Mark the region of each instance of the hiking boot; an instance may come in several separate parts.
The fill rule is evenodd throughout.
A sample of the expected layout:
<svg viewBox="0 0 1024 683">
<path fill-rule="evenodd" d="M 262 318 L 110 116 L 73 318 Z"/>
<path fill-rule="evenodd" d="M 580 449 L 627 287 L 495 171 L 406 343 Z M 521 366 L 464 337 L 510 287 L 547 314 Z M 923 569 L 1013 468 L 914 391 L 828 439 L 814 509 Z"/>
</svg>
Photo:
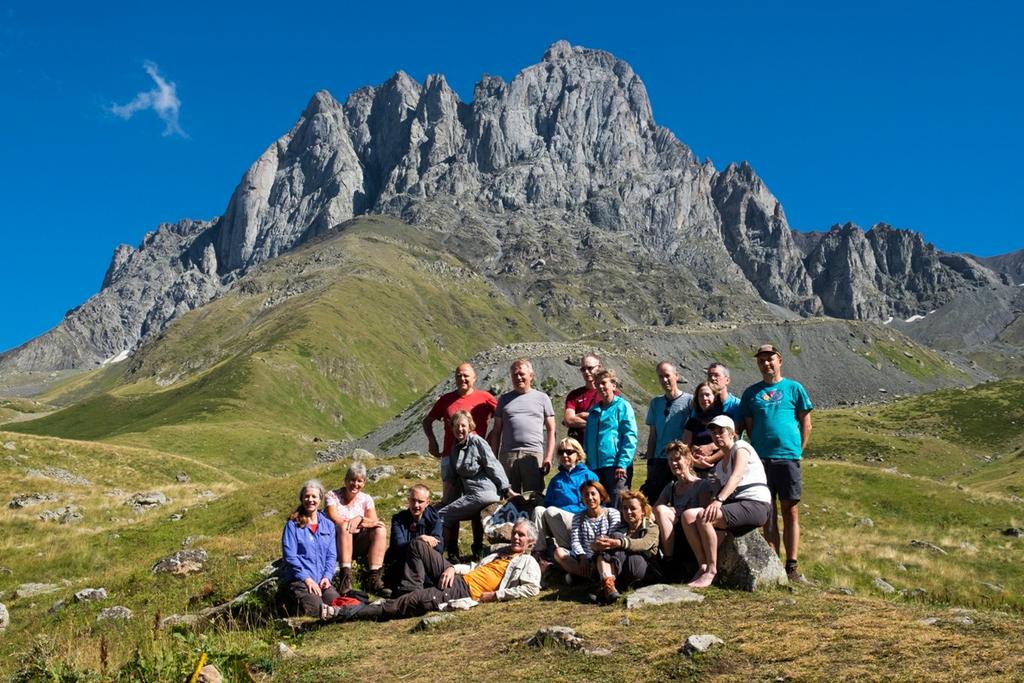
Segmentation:
<svg viewBox="0 0 1024 683">
<path fill-rule="evenodd" d="M 797 564 L 786 566 L 786 572 L 789 583 L 800 585 L 810 585 L 811 582 L 800 572 Z"/>
<path fill-rule="evenodd" d="M 351 567 L 342 567 L 339 573 L 337 589 L 339 593 L 343 595 L 352 590 L 353 586 L 353 579 Z"/>
<path fill-rule="evenodd" d="M 471 560 L 474 563 L 478 563 L 484 556 L 484 550 L 483 545 L 476 545 L 474 544 L 471 548 L 472 557 Z"/>
<path fill-rule="evenodd" d="M 612 604 L 618 601 L 620 597 L 616 587 L 615 577 L 611 576 L 603 577 L 601 588 L 599 594 L 601 596 L 603 604 Z"/>
<path fill-rule="evenodd" d="M 365 579 L 364 586 L 367 591 L 383 597 L 390 597 L 391 591 L 385 587 L 382 577 L 383 570 L 380 568 L 368 570 Z"/>
</svg>

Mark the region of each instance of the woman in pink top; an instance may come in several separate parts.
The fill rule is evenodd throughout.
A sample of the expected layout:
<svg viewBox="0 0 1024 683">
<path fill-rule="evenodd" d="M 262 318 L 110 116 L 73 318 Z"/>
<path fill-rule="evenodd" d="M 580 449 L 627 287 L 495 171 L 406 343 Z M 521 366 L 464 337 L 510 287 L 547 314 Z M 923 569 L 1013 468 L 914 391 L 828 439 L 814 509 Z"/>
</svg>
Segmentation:
<svg viewBox="0 0 1024 683">
<path fill-rule="evenodd" d="M 328 492 L 326 499 L 326 515 L 336 524 L 338 543 L 338 558 L 341 565 L 341 573 L 338 583 L 338 591 L 343 594 L 352 588 L 352 562 L 355 557 L 365 557 L 369 568 L 363 583 L 364 590 L 382 595 L 387 593 L 383 583 L 382 574 L 383 561 L 386 549 L 386 532 L 383 523 L 378 518 L 373 499 L 363 491 L 366 479 L 366 468 L 361 462 L 354 462 L 346 473 L 344 487 Z"/>
</svg>

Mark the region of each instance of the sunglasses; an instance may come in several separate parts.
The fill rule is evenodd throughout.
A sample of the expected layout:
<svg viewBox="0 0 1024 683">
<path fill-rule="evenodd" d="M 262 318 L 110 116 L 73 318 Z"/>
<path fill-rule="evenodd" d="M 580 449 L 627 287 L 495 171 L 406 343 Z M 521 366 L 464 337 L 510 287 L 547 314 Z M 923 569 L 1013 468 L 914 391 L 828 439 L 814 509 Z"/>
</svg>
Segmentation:
<svg viewBox="0 0 1024 683">
<path fill-rule="evenodd" d="M 573 455 L 577 454 L 577 451 L 573 449 L 559 449 L 558 452 L 559 455 Z"/>
</svg>

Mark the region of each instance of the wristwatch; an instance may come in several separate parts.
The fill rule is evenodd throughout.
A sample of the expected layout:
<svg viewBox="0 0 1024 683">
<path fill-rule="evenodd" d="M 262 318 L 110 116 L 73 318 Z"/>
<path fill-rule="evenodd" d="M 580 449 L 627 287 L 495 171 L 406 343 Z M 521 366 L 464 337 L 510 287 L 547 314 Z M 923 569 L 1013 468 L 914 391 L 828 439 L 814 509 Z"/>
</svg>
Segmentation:
<svg viewBox="0 0 1024 683">
<path fill-rule="evenodd" d="M 716 494 L 713 499 L 715 501 L 720 503 L 721 504 L 725 502 L 720 498 L 718 494 Z"/>
</svg>

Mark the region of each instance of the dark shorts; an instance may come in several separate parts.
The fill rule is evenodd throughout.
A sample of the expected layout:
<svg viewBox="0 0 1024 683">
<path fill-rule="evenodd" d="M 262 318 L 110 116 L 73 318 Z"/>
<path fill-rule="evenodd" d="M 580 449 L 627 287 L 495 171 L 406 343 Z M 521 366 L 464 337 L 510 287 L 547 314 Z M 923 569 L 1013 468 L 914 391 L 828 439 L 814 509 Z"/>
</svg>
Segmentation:
<svg viewBox="0 0 1024 683">
<path fill-rule="evenodd" d="M 744 499 L 742 500 L 728 500 L 720 507 L 727 530 L 735 536 L 740 536 L 763 526 L 768 522 L 771 511 L 771 503 L 762 501 Z"/>
<path fill-rule="evenodd" d="M 770 459 L 762 460 L 765 470 L 768 487 L 774 496 L 781 500 L 800 501 L 802 492 L 802 477 L 800 461 L 789 459 Z"/>
</svg>

